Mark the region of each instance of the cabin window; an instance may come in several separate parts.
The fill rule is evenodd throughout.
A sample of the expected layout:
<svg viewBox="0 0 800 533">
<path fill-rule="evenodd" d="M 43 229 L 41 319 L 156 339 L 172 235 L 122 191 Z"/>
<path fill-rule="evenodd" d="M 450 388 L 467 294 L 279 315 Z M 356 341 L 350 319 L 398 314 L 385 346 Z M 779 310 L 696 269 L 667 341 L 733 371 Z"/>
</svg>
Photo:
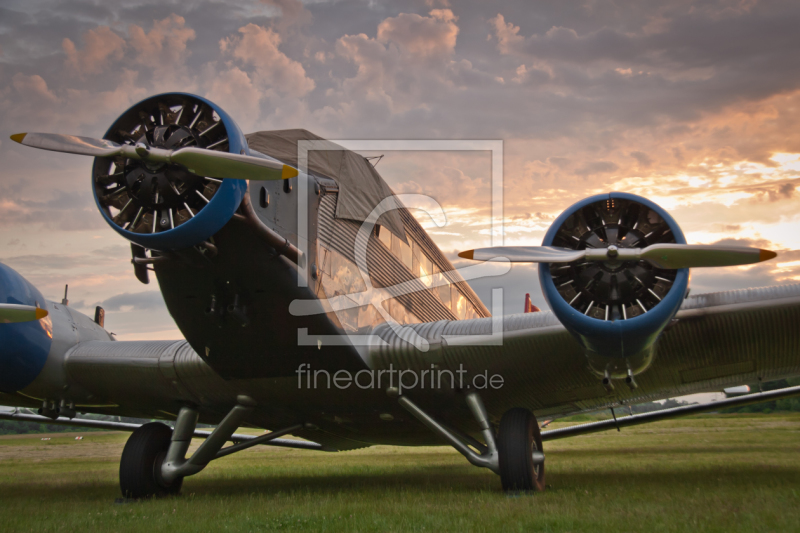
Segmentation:
<svg viewBox="0 0 800 533">
<path fill-rule="evenodd" d="M 429 287 L 433 285 L 433 264 L 431 260 L 424 256 L 421 265 L 421 273 L 420 277 L 425 285 Z"/>
<path fill-rule="evenodd" d="M 476 310 L 456 288 L 451 284 L 449 280 L 423 251 L 422 247 L 415 241 L 409 238 L 410 246 L 384 227 L 379 227 L 378 236 L 382 243 L 391 251 L 393 255 L 407 267 L 414 277 L 418 278 L 443 305 L 450 310 L 458 319 L 473 318 L 478 318 L 479 316 Z M 391 313 L 389 305 L 384 303 L 385 308 L 400 323 L 405 323 L 406 317 L 399 311 L 395 311 L 402 320 Z"/>
<path fill-rule="evenodd" d="M 452 293 L 452 305 L 451 309 L 456 317 L 461 320 L 466 318 L 467 308 L 467 303 L 465 297 L 457 290 L 455 289 L 451 291 Z"/>
<path fill-rule="evenodd" d="M 392 249 L 392 234 L 389 229 L 384 226 L 378 226 L 379 229 L 378 236 L 381 242 L 391 251 Z"/>
<path fill-rule="evenodd" d="M 390 299 L 386 300 L 382 304 L 384 308 L 392 317 L 395 321 L 402 325 L 421 323 L 420 321 L 414 314 L 409 311 L 395 298 Z"/>
<path fill-rule="evenodd" d="M 317 294 L 321 297 L 332 298 L 336 296 L 343 296 L 353 301 L 349 296 L 366 291 L 366 286 L 355 264 L 337 252 L 320 246 L 319 259 L 319 284 Z M 373 305 L 371 304 L 336 311 L 336 317 L 344 330 L 353 333 L 369 328 L 370 329 L 384 321 Z M 318 290 L 321 285 L 322 293 Z"/>
<path fill-rule="evenodd" d="M 332 280 L 336 286 L 336 290 L 341 290 L 343 294 L 348 294 L 366 291 L 366 285 L 356 265 L 337 252 L 330 251 L 329 256 L 330 268 L 329 273 Z"/>
<path fill-rule="evenodd" d="M 450 309 L 452 308 L 451 301 L 451 287 L 449 281 L 434 263 L 432 267 L 433 287 L 432 291 L 435 296 L 437 296 L 444 306 Z"/>
<path fill-rule="evenodd" d="M 383 318 L 377 311 L 373 305 L 366 305 L 358 308 L 358 313 L 357 326 L 360 331 L 363 328 L 372 328 L 385 321 Z"/>
<path fill-rule="evenodd" d="M 392 251 L 409 270 L 413 272 L 412 248 L 395 235 L 392 235 Z"/>
</svg>

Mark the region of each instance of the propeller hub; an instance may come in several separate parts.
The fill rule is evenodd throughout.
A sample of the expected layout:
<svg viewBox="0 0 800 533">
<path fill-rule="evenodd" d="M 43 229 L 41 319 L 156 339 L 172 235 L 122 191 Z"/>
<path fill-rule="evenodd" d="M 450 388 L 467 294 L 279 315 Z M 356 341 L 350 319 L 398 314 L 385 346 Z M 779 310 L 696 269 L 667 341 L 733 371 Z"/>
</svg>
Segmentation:
<svg viewBox="0 0 800 533">
<path fill-rule="evenodd" d="M 573 308 L 590 317 L 602 320 L 624 320 L 647 312 L 658 304 L 674 284 L 676 270 L 657 269 L 645 261 L 631 260 L 620 250 L 634 248 L 643 248 L 651 244 L 676 242 L 669 227 L 659 214 L 643 205 L 630 200 L 608 199 L 586 205 L 564 221 L 552 241 L 554 246 L 576 250 L 596 250 L 591 259 L 585 258 L 571 263 L 551 265 L 551 274 L 560 294 Z"/>
<path fill-rule="evenodd" d="M 148 100 L 120 117 L 111 128 L 108 140 L 132 146 L 139 159 L 121 156 L 109 162 L 108 171 L 96 165 L 95 180 L 99 202 L 114 223 L 123 229 L 137 233 L 155 233 L 172 229 L 188 221 L 206 206 L 219 188 L 222 181 L 195 174 L 184 166 L 170 161 L 169 153 L 188 147 L 227 151 L 227 131 L 212 108 L 204 103 L 187 96 L 163 102 Z"/>
</svg>

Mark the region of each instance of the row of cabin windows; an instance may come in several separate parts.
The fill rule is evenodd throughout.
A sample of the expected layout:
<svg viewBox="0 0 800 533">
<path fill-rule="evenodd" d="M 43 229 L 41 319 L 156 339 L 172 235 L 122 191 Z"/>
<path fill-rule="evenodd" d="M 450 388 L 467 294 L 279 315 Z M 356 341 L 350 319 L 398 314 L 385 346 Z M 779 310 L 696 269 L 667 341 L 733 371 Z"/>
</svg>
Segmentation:
<svg viewBox="0 0 800 533">
<path fill-rule="evenodd" d="M 384 227 L 376 226 L 379 239 L 428 289 L 436 297 L 459 319 L 477 318 L 480 316 L 466 299 L 439 269 L 435 263 L 423 253 L 422 249 L 414 240 L 407 236 L 411 244 L 410 246 Z"/>
<path fill-rule="evenodd" d="M 336 316 L 342 326 L 347 332 L 365 333 L 386 320 L 378 309 L 379 307 L 397 322 L 404 325 L 417 323 L 421 321 L 396 299 L 391 297 L 386 289 L 375 287 L 368 294 L 366 285 L 355 264 L 337 252 L 320 246 L 318 258 L 318 280 L 315 293 L 330 299 L 341 295 L 348 300 L 362 305 L 336 311 Z"/>
</svg>

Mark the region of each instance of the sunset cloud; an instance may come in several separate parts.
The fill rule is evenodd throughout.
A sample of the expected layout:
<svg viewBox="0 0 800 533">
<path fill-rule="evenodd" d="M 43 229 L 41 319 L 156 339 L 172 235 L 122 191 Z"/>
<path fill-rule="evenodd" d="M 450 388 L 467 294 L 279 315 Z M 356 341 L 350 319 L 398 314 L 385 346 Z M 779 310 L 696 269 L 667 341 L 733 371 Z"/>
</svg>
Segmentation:
<svg viewBox="0 0 800 533">
<path fill-rule="evenodd" d="M 740 242 L 781 250 L 779 262 L 712 273 L 698 269 L 692 280 L 696 291 L 800 281 L 800 203 L 800 39 L 800 7 L 796 2 L 670 1 L 653 4 L 605 0 L 589 3 L 482 3 L 463 5 L 443 1 L 375 3 L 272 1 L 223 4 L 201 0 L 190 5 L 122 2 L 114 8 L 80 0 L 72 7 L 48 0 L 18 10 L 0 7 L 8 29 L 0 34 L 0 113 L 9 132 L 36 130 L 100 136 L 123 109 L 152 93 L 173 90 L 196 92 L 220 104 L 247 130 L 303 127 L 332 139 L 502 139 L 506 244 L 538 244 L 555 217 L 572 203 L 590 195 L 615 190 L 642 194 L 671 211 L 692 243 Z M 98 216 L 87 184 L 91 160 L 33 151 L 2 139 L 0 189 L 0 260 L 29 273 L 54 299 L 67 282 L 84 293 L 75 301 L 100 302 L 144 290 L 131 274 L 127 245 Z M 449 224 L 431 233 L 447 254 L 490 243 L 491 162 L 488 154 L 384 152 L 378 169 L 396 191 L 429 194 L 443 204 Z M 525 291 L 537 296 L 535 267 L 516 266 L 508 276 L 475 283 L 487 301 L 492 284 L 508 287 L 507 310 L 519 312 Z M 176 335 L 164 310 L 120 306 L 110 317 L 124 315 L 135 322 L 122 335 Z M 121 247 L 102 265 L 93 254 L 99 244 Z"/>
<path fill-rule="evenodd" d="M 79 50 L 73 41 L 68 38 L 64 38 L 62 45 L 66 58 L 66 66 L 79 74 L 98 74 L 114 60 L 122 59 L 126 45 L 125 40 L 115 33 L 108 26 L 100 26 L 86 31 L 83 35 L 84 46 Z"/>
<path fill-rule="evenodd" d="M 242 35 L 229 37 L 220 41 L 220 48 L 223 53 L 227 53 L 244 64 L 253 68 L 253 74 L 263 88 L 268 88 L 286 94 L 293 94 L 297 96 L 303 96 L 315 88 L 315 82 L 307 77 L 305 70 L 301 63 L 291 59 L 278 49 L 281 42 L 281 36 L 271 29 L 262 27 L 255 24 L 248 24 L 237 31 Z"/>
</svg>

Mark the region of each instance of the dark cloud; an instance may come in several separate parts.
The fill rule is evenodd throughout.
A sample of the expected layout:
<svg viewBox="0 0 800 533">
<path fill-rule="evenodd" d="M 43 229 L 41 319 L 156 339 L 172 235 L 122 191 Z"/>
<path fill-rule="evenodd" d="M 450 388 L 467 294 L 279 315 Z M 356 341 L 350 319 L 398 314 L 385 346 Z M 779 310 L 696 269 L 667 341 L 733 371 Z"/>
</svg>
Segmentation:
<svg viewBox="0 0 800 533">
<path fill-rule="evenodd" d="M 87 191 L 79 192 L 55 190 L 52 198 L 48 200 L 36 200 L 20 199 L 15 202 L 7 204 L 4 209 L 0 210 L 0 226 L 9 227 L 22 225 L 29 226 L 38 226 L 51 230 L 76 231 L 102 228 L 106 226 L 95 204 L 92 194 L 87 187 Z"/>
<path fill-rule="evenodd" d="M 736 238 L 735 238 L 726 238 L 712 243 L 713 245 L 726 246 L 738 246 L 762 248 L 769 248 L 773 245 L 771 242 L 765 239 Z"/>
<path fill-rule="evenodd" d="M 635 151 L 628 154 L 632 157 L 638 162 L 640 166 L 644 167 L 648 167 L 652 165 L 653 159 L 645 153 L 640 151 Z"/>
<path fill-rule="evenodd" d="M 96 304 L 108 311 L 119 311 L 125 308 L 129 310 L 148 310 L 165 308 L 165 304 L 160 291 L 147 291 L 136 293 L 124 293 L 116 295 Z"/>
<path fill-rule="evenodd" d="M 608 161 L 593 161 L 588 163 L 576 170 L 574 174 L 581 176 L 588 176 L 597 174 L 613 172 L 619 169 L 619 167 L 616 163 Z"/>
</svg>

